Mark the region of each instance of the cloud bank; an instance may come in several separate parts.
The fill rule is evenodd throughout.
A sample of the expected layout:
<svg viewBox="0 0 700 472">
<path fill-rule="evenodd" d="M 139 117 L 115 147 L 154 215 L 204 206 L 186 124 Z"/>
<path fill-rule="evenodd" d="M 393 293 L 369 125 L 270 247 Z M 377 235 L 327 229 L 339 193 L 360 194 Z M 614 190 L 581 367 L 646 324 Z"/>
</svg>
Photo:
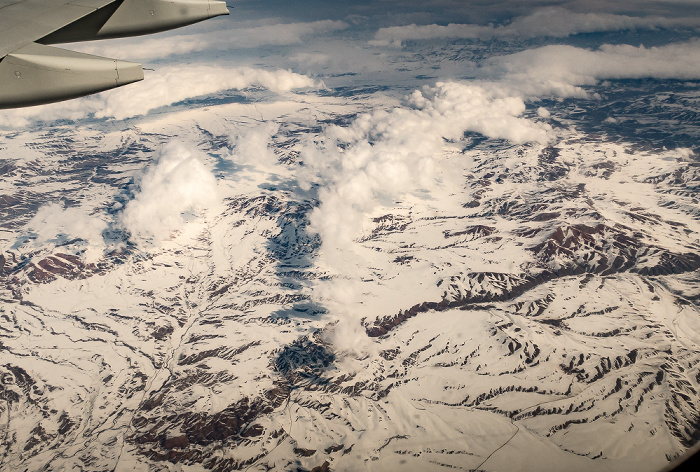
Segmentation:
<svg viewBox="0 0 700 472">
<path fill-rule="evenodd" d="M 667 18 L 659 16 L 638 17 L 606 13 L 585 13 L 573 12 L 560 7 L 552 7 L 540 9 L 529 15 L 515 18 L 512 22 L 501 26 L 468 24 L 429 25 L 419 26 L 415 24 L 404 26 L 397 26 L 379 29 L 370 43 L 374 45 L 401 47 L 403 41 L 410 40 L 447 39 L 526 39 L 540 37 L 556 37 L 561 38 L 577 34 L 612 31 L 646 29 L 700 28 L 700 18 Z"/>
<path fill-rule="evenodd" d="M 225 67 L 197 64 L 159 68 L 156 73 L 148 75 L 144 81 L 89 97 L 54 104 L 0 112 L 0 126 L 12 128 L 26 126 L 35 121 L 48 121 L 60 119 L 76 120 L 93 115 L 97 118 L 114 118 L 120 120 L 147 114 L 151 110 L 170 105 L 189 99 L 214 94 L 228 90 L 242 90 L 252 87 L 262 87 L 280 95 L 293 90 L 318 86 L 312 78 L 286 70 L 266 70 L 247 67 Z"/>
<path fill-rule="evenodd" d="M 524 51 L 510 55 L 494 57 L 487 61 L 483 72 L 490 78 L 497 78 L 511 87 L 530 97 L 552 96 L 573 97 L 585 97 L 589 94 L 580 86 L 595 85 L 599 80 L 612 79 L 632 79 L 641 78 L 695 80 L 700 79 L 700 40 L 649 48 L 626 45 L 603 45 L 599 50 L 591 50 L 565 45 L 548 46 Z"/>
<path fill-rule="evenodd" d="M 209 95 L 231 89 L 240 90 L 254 86 L 259 86 L 280 94 L 296 89 L 316 86 L 315 82 L 309 77 L 284 70 L 270 71 L 245 67 L 230 68 L 202 65 L 197 66 L 185 65 L 159 69 L 158 74 L 130 87 L 127 94 L 114 92 L 105 94 L 101 108 L 94 113 L 97 118 L 110 117 L 122 119 L 145 114 L 156 108 L 169 105 L 191 98 Z"/>
</svg>

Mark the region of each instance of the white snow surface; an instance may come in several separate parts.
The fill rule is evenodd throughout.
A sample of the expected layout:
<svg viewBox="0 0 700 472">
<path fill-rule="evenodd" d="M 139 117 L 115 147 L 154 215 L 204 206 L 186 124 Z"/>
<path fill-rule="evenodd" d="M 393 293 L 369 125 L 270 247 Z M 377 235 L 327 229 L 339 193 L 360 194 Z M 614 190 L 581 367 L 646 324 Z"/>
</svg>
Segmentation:
<svg viewBox="0 0 700 472">
<path fill-rule="evenodd" d="M 332 470 L 656 470 L 686 450 L 699 421 L 700 310 L 697 305 L 700 229 L 697 195 L 697 156 L 686 149 L 643 151 L 628 143 L 591 138 L 573 128 L 552 128 L 545 120 L 558 113 L 551 105 L 528 114 L 522 98 L 497 96 L 480 86 L 448 82 L 415 93 L 402 104 L 376 93 L 354 100 L 311 94 L 250 104 L 232 102 L 142 118 L 129 130 L 110 128 L 109 122 L 21 131 L 0 138 L 0 155 L 6 168 L 0 191 L 3 200 L 0 329 L 2 470 L 310 470 L 327 462 Z"/>
</svg>

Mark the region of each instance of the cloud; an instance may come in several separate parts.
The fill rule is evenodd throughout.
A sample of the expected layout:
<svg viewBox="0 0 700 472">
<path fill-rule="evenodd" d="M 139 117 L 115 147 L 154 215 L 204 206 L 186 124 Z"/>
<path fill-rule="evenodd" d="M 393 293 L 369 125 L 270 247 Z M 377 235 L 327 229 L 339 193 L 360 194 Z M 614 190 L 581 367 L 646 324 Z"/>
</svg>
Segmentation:
<svg viewBox="0 0 700 472">
<path fill-rule="evenodd" d="M 322 20 L 313 22 L 268 25 L 229 31 L 227 38 L 232 38 L 232 44 L 234 48 L 252 48 L 269 45 L 284 45 L 301 44 L 305 37 L 322 34 L 326 34 L 347 29 L 349 25 L 342 21 Z"/>
<path fill-rule="evenodd" d="M 170 35 L 165 37 L 135 40 L 131 39 L 101 43 L 93 43 L 72 48 L 85 53 L 103 56 L 127 59 L 133 61 L 148 61 L 203 51 L 225 51 L 239 49 L 249 49 L 267 46 L 285 46 L 303 43 L 305 39 L 316 35 L 327 34 L 346 29 L 350 26 L 342 21 L 323 20 L 311 22 L 285 23 L 242 28 L 238 28 L 228 23 L 226 29 L 207 33 Z"/>
<path fill-rule="evenodd" d="M 525 104 L 520 98 L 506 95 L 497 88 L 464 83 L 448 82 L 424 88 L 411 94 L 400 107 L 361 114 L 348 126 L 328 126 L 319 137 L 304 143 L 300 157 L 304 165 L 298 169 L 300 186 L 307 189 L 318 185 L 318 204 L 310 214 L 308 232 L 320 235 L 321 245 L 317 259 L 320 268 L 332 276 L 329 280 L 319 281 L 313 287 L 313 298 L 340 317 L 341 321 L 324 335 L 338 350 L 352 356 L 368 352 L 370 345 L 357 317 L 357 303 L 363 290 L 361 265 L 358 260 L 380 257 L 373 250 L 369 256 L 358 242 L 370 217 L 404 199 L 409 195 L 432 195 L 448 184 L 450 173 L 437 173 L 449 142 L 459 142 L 467 131 L 477 131 L 489 137 L 507 139 L 517 143 L 533 141 L 545 142 L 549 140 L 550 128 L 544 124 L 531 121 L 520 116 L 525 110 Z"/>
<path fill-rule="evenodd" d="M 125 206 L 115 223 L 129 233 L 131 241 L 140 244 L 156 244 L 168 238 L 175 231 L 182 229 L 186 222 L 197 218 L 203 211 L 216 205 L 220 200 L 216 179 L 204 163 L 206 157 L 197 150 L 177 142 L 171 142 L 160 149 L 156 155 L 154 164 L 145 168 L 134 177 L 134 196 Z M 102 255 L 106 246 L 102 233 L 108 228 L 108 223 L 99 217 L 87 215 L 82 209 L 73 207 L 65 208 L 57 203 L 50 203 L 40 208 L 32 219 L 27 223 L 26 228 L 33 238 L 29 246 L 37 248 L 52 244 L 62 244 L 75 239 L 82 241 L 85 247 L 84 256 L 88 262 L 94 262 Z"/>
<path fill-rule="evenodd" d="M 370 43 L 374 45 L 400 47 L 405 40 L 450 39 L 523 39 L 541 37 L 557 37 L 561 38 L 581 33 L 643 29 L 700 28 L 700 18 L 668 18 L 657 16 L 638 17 L 607 13 L 587 13 L 575 12 L 559 7 L 537 9 L 530 15 L 518 17 L 508 24 L 498 26 L 490 25 L 486 26 L 474 24 L 449 24 L 445 26 L 436 24 L 420 26 L 413 24 L 405 26 L 397 26 L 379 29 Z"/>
<path fill-rule="evenodd" d="M 12 128 L 26 126 L 35 121 L 48 121 L 60 119 L 76 120 L 92 115 L 98 118 L 114 118 L 119 120 L 147 114 L 151 110 L 189 99 L 213 94 L 232 89 L 241 90 L 252 87 L 263 87 L 275 93 L 282 94 L 298 89 L 318 86 L 310 77 L 285 70 L 275 70 L 271 71 L 246 67 L 222 67 L 210 65 L 184 65 L 160 68 L 156 73 L 148 75 L 144 81 L 89 97 L 54 104 L 15 110 L 7 110 L 0 112 L 0 126 Z"/>
<path fill-rule="evenodd" d="M 301 65 L 312 66 L 323 66 L 327 65 L 332 62 L 332 55 L 315 52 L 317 53 L 298 53 L 291 56 L 290 59 L 294 62 Z"/>
<path fill-rule="evenodd" d="M 310 230 L 321 235 L 323 257 L 327 265 L 339 273 L 347 273 L 348 263 L 346 251 L 361 234 L 363 218 L 384 201 L 394 202 L 402 196 L 419 188 L 434 188 L 433 170 L 445 146 L 445 140 L 460 140 L 466 130 L 479 132 L 489 137 L 506 139 L 518 143 L 531 141 L 546 142 L 549 138 L 549 126 L 519 117 L 525 110 L 524 102 L 518 97 L 506 96 L 495 87 L 491 89 L 476 85 L 451 82 L 438 84 L 413 93 L 407 100 L 406 106 L 362 114 L 348 127 L 332 126 L 326 129 L 318 143 L 307 143 L 301 155 L 304 164 L 301 184 L 307 187 L 316 180 L 323 184 L 319 192 L 319 204 L 310 217 Z"/>
<path fill-rule="evenodd" d="M 234 89 L 240 90 L 254 86 L 261 86 L 273 92 L 281 94 L 296 89 L 316 86 L 315 82 L 309 77 L 284 70 L 270 71 L 245 67 L 231 68 L 203 65 L 196 66 L 186 65 L 161 68 L 157 74 L 140 83 L 134 84 L 125 92 L 120 90 L 102 96 L 102 107 L 94 113 L 97 118 L 110 117 L 122 119 L 145 114 L 153 109 L 182 101 L 191 98 L 210 95 L 221 91 Z"/>
<path fill-rule="evenodd" d="M 442 38 L 449 39 L 468 39 L 487 38 L 493 34 L 494 27 L 466 24 L 449 24 L 445 26 L 436 24 L 419 26 L 414 24 L 403 26 L 395 26 L 379 29 L 376 33 L 374 39 L 369 42 L 371 45 L 401 47 L 403 41 L 410 40 L 422 40 Z"/>
<path fill-rule="evenodd" d="M 54 104 L 15 109 L 0 110 L 0 127 L 12 129 L 27 127 L 36 122 L 41 121 L 48 122 L 58 120 L 70 120 L 75 121 L 86 117 L 98 109 L 98 101 L 95 96 L 71 100 Z"/>
<path fill-rule="evenodd" d="M 230 158 L 235 162 L 239 164 L 245 164 L 266 167 L 270 167 L 278 163 L 278 158 L 270 145 L 272 138 L 279 130 L 279 124 L 272 122 L 267 122 L 262 124 L 235 134 L 232 139 L 234 145 Z"/>
<path fill-rule="evenodd" d="M 82 209 L 73 207 L 65 208 L 61 205 L 56 203 L 50 203 L 39 208 L 36 214 L 26 225 L 26 229 L 35 234 L 35 238 L 31 245 L 35 247 L 44 247 L 49 244 L 65 243 L 73 239 L 80 239 L 85 243 L 86 247 L 84 255 L 87 262 L 94 262 L 102 255 L 105 246 L 102 234 L 107 228 L 107 223 L 100 218 L 87 215 Z"/>
<path fill-rule="evenodd" d="M 216 180 L 204 163 L 204 156 L 198 151 L 178 142 L 172 142 L 161 148 L 156 157 L 156 162 L 135 177 L 135 196 L 126 205 L 120 219 L 122 225 L 131 235 L 131 240 L 140 243 L 156 243 L 169 237 L 171 233 L 182 228 L 186 221 L 186 216 L 192 218 L 202 211 L 215 205 L 220 199 L 218 193 Z"/>
<path fill-rule="evenodd" d="M 494 57 L 487 61 L 483 72 L 491 78 L 498 78 L 503 82 L 531 97 L 550 95 L 565 97 L 584 97 L 589 94 L 580 86 L 595 85 L 599 80 L 610 79 L 628 79 L 645 78 L 691 80 L 700 79 L 700 40 L 649 48 L 626 45 L 603 45 L 599 50 L 592 50 L 565 45 L 548 46 L 524 51 L 510 55 Z"/>
</svg>

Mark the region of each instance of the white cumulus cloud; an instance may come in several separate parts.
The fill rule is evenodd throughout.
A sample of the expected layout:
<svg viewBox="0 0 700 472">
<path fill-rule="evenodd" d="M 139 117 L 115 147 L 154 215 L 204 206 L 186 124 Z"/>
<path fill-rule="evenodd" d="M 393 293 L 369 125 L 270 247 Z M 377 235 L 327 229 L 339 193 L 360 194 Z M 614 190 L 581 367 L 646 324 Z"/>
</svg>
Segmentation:
<svg viewBox="0 0 700 472">
<path fill-rule="evenodd" d="M 107 227 L 107 223 L 98 217 L 86 214 L 82 209 L 74 207 L 64 208 L 64 206 L 56 203 L 50 203 L 41 207 L 34 216 L 27 224 L 26 228 L 37 236 L 31 244 L 36 247 L 43 247 L 52 242 L 57 243 L 63 243 L 69 240 L 76 239 L 82 240 L 86 246 L 84 256 L 88 262 L 93 262 L 101 256 L 104 250 L 105 246 L 102 234 Z"/>
<path fill-rule="evenodd" d="M 301 153 L 300 182 L 303 189 L 318 184 L 318 204 L 309 217 L 309 232 L 320 235 L 321 245 L 318 262 L 332 277 L 315 285 L 313 295 L 316 300 L 341 317 L 341 321 L 324 336 L 341 352 L 357 355 L 367 352 L 371 347 L 356 315 L 355 303 L 363 289 L 357 261 L 358 257 L 369 257 L 358 242 L 363 235 L 364 224 L 383 207 L 391 207 L 409 194 L 424 191 L 430 196 L 447 184 L 437 171 L 446 150 L 446 141 L 460 141 L 466 131 L 476 131 L 489 137 L 507 139 L 517 143 L 548 141 L 550 130 L 548 125 L 521 118 L 526 106 L 521 98 L 506 95 L 497 88 L 464 83 L 446 82 L 415 92 L 408 97 L 404 106 L 361 114 L 347 127 L 329 126 L 316 141 L 305 143 Z"/>
<path fill-rule="evenodd" d="M 121 216 L 121 224 L 131 235 L 132 241 L 156 243 L 167 238 L 186 223 L 186 217 L 192 218 L 202 211 L 215 205 L 219 200 L 216 180 L 204 163 L 204 157 L 198 151 L 178 142 L 173 142 L 162 147 L 156 157 L 156 162 L 135 177 L 136 192 L 132 200 L 127 203 Z"/>
<path fill-rule="evenodd" d="M 439 184 L 435 180 L 433 171 L 444 150 L 445 140 L 460 140 L 466 130 L 479 132 L 489 137 L 507 139 L 517 143 L 533 141 L 546 142 L 549 138 L 549 126 L 519 117 L 525 110 L 525 104 L 520 98 L 504 95 L 495 88 L 491 90 L 478 85 L 448 82 L 414 92 L 408 99 L 406 106 L 362 114 L 349 127 L 331 126 L 326 130 L 318 143 L 308 143 L 302 152 L 303 168 L 302 183 L 320 182 L 319 204 L 310 217 L 310 230 L 320 235 L 322 242 L 322 257 L 327 266 L 337 273 L 347 275 L 354 241 L 360 236 L 364 217 L 384 202 L 394 202 L 402 196 L 417 189 L 430 189 Z"/>
<path fill-rule="evenodd" d="M 314 81 L 306 76 L 284 70 L 270 71 L 245 67 L 231 68 L 203 65 L 195 66 L 185 65 L 163 68 L 147 80 L 130 86 L 128 92 L 120 90 L 105 94 L 101 97 L 103 106 L 95 113 L 96 117 L 111 117 L 122 119 L 145 114 L 154 109 L 191 98 L 209 95 L 225 90 L 235 89 L 239 90 L 254 86 L 260 86 L 276 93 L 285 93 L 295 89 L 315 86 Z"/>
<path fill-rule="evenodd" d="M 244 164 L 265 167 L 269 167 L 277 164 L 278 159 L 270 145 L 272 138 L 279 130 L 279 124 L 272 122 L 266 122 L 252 128 L 239 132 L 232 136 L 233 148 L 231 159 L 238 164 Z"/>
</svg>

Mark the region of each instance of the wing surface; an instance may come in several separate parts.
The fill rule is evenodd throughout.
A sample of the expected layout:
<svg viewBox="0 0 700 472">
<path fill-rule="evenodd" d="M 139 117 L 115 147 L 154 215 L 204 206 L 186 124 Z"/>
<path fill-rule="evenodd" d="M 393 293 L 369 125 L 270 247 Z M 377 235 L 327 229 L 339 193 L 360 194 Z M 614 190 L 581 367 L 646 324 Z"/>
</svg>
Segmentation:
<svg viewBox="0 0 700 472">
<path fill-rule="evenodd" d="M 0 108 L 11 108 L 49 103 L 84 96 L 144 79 L 141 64 L 78 53 L 50 46 L 50 44 L 141 35 L 172 29 L 229 13 L 224 2 L 217 0 L 0 0 Z"/>
<path fill-rule="evenodd" d="M 0 0 L 0 58 L 26 45 L 36 41 L 112 3 L 118 0 Z"/>
</svg>

